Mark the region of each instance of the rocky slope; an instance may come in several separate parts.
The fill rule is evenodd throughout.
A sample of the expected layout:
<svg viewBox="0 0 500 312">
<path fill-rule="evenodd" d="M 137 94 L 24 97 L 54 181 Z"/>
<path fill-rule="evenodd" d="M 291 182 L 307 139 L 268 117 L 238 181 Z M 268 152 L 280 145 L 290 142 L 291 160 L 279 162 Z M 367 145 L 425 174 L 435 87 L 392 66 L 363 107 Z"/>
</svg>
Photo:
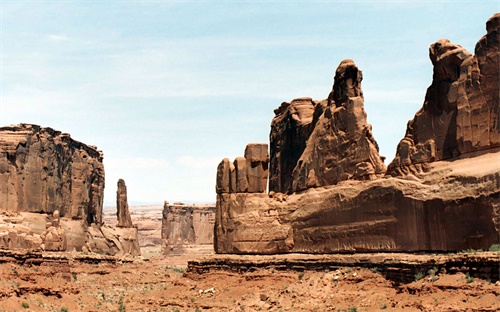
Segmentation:
<svg viewBox="0 0 500 312">
<path fill-rule="evenodd" d="M 327 100 L 318 102 L 305 98 L 282 104 L 272 122 L 270 161 L 270 193 L 232 192 L 217 192 L 216 230 L 215 249 L 217 253 L 264 254 L 299 252 L 309 253 L 403 251 L 453 251 L 474 248 L 486 249 L 500 241 L 500 173 L 498 140 L 499 84 L 499 40 L 500 14 L 496 14 L 487 23 L 487 35 L 480 40 L 476 48 L 476 56 L 472 56 L 461 47 L 442 39 L 430 46 L 430 57 L 434 67 L 434 80 L 428 90 L 424 106 L 409 123 L 407 134 L 398 147 L 397 154 L 386 175 L 382 157 L 378 155 L 376 142 L 366 121 L 361 88 L 361 72 L 350 59 L 342 62 L 337 70 L 333 89 Z"/>
</svg>

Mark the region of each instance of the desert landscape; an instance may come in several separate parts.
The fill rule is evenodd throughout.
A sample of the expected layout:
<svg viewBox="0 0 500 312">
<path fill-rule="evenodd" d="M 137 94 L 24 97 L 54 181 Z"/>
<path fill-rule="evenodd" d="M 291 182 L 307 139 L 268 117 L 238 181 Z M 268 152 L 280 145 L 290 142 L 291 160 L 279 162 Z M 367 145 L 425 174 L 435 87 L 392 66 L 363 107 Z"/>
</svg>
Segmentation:
<svg viewBox="0 0 500 312">
<path fill-rule="evenodd" d="M 323 101 L 302 97 L 281 104 L 274 111 L 268 143 L 248 143 L 242 157 L 225 158 L 214 169 L 214 203 L 165 202 L 153 205 L 129 205 L 127 182 L 121 178 L 116 181 L 116 206 L 104 205 L 104 187 L 115 189 L 115 181 L 105 180 L 104 151 L 83 143 L 56 129 L 23 123 L 0 128 L 0 311 L 417 311 L 500 311 L 500 12 L 486 20 L 486 34 L 478 40 L 473 54 L 444 38 L 432 43 L 428 52 L 434 71 L 422 107 L 408 123 L 406 133 L 397 146 L 394 159 L 386 166 L 365 111 L 362 70 L 350 59 L 341 60 L 335 72 L 332 88 Z"/>
</svg>

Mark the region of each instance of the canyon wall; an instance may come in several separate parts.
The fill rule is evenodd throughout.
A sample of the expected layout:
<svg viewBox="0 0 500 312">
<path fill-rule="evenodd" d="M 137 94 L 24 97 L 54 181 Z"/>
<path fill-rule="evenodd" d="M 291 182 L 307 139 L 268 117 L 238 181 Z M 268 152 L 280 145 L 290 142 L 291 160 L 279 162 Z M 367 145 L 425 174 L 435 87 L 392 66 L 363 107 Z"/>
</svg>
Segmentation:
<svg viewBox="0 0 500 312">
<path fill-rule="evenodd" d="M 89 224 L 93 223 L 102 224 L 102 206 L 104 187 L 104 168 L 102 162 L 102 153 L 95 148 L 72 139 L 69 134 L 62 133 L 51 128 L 44 128 L 34 125 L 22 124 L 0 128 L 0 210 L 7 211 L 19 211 L 51 214 L 58 209 L 61 216 L 77 220 L 84 220 Z"/>
<path fill-rule="evenodd" d="M 343 61 L 337 69 L 332 90 L 327 100 L 319 101 L 304 97 L 280 105 L 271 124 L 270 144 L 269 193 L 241 191 L 225 192 L 220 186 L 225 176 L 230 186 L 233 168 L 227 159 L 218 167 L 215 236 L 215 252 L 245 254 L 365 252 L 394 251 L 456 251 L 472 248 L 488 249 L 491 245 L 500 243 L 500 203 L 499 88 L 500 67 L 499 38 L 500 13 L 487 21 L 487 34 L 477 43 L 475 56 L 443 38 L 430 46 L 430 56 L 434 69 L 433 81 L 427 92 L 423 107 L 409 123 L 405 137 L 398 146 L 396 156 L 386 170 L 363 109 L 362 74 L 350 59 Z"/>
<path fill-rule="evenodd" d="M 137 240 L 137 229 L 112 229 L 103 225 L 102 218 L 104 179 L 103 155 L 96 148 L 74 140 L 69 135 L 47 127 L 25 124 L 0 127 L 0 248 L 11 249 L 27 249 L 53 251 L 82 251 L 113 255 L 140 255 Z"/>
</svg>

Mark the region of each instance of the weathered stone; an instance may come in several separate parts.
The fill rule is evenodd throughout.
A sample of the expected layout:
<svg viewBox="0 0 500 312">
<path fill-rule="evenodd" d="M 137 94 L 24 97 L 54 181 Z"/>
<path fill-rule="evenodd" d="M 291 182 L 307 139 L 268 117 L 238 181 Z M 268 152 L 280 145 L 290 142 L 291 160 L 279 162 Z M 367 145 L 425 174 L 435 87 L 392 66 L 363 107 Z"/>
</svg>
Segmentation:
<svg viewBox="0 0 500 312">
<path fill-rule="evenodd" d="M 215 207 L 208 205 L 171 205 L 165 201 L 163 212 L 162 225 L 162 247 L 165 254 L 178 254 L 183 252 L 187 248 L 197 248 L 202 249 L 206 246 L 213 246 L 214 238 Z"/>
<path fill-rule="evenodd" d="M 288 195 L 286 202 L 260 193 L 219 194 L 217 200 L 215 249 L 217 253 L 258 254 L 297 253 L 314 253 L 402 251 L 456 251 L 468 249 L 487 249 L 500 242 L 499 222 L 500 206 L 500 176 L 493 160 L 500 156 L 500 151 L 471 158 L 460 159 L 451 163 L 435 162 L 421 178 L 408 180 L 390 177 L 371 181 L 349 181 L 311 191 Z"/>
<path fill-rule="evenodd" d="M 228 158 L 224 158 L 218 166 L 217 171 L 216 189 L 216 193 L 220 194 L 221 193 L 229 193 L 232 188 L 231 187 L 231 171 L 230 166 L 231 166 L 230 162 Z"/>
<path fill-rule="evenodd" d="M 424 105 L 416 114 L 413 120 L 409 121 L 405 137 L 399 144 L 395 158 L 389 166 L 388 173 L 394 176 L 420 172 L 419 168 L 424 168 L 430 162 L 454 158 L 460 155 L 500 146 L 499 105 L 500 73 L 499 28 L 500 14 L 496 14 L 487 22 L 487 34 L 477 42 L 474 56 L 458 45 L 452 43 L 446 39 L 439 40 L 430 46 L 429 53 L 434 68 L 433 81 L 426 94 Z"/>
<path fill-rule="evenodd" d="M 252 143 L 247 145 L 245 152 L 245 157 L 237 157 L 232 164 L 227 158 L 223 159 L 217 168 L 216 191 L 217 194 L 237 193 L 261 193 L 266 191 L 269 172 L 268 166 L 269 164 L 268 144 Z"/>
<path fill-rule="evenodd" d="M 102 162 L 102 153 L 92 147 L 74 140 L 68 135 L 55 130 L 34 125 L 22 124 L 0 128 L 0 210 L 52 213 L 57 209 L 63 217 L 84 220 L 88 223 L 102 224 L 102 205 L 104 186 L 104 168 Z"/>
<path fill-rule="evenodd" d="M 384 158 L 378 154 L 378 145 L 372 134 L 371 125 L 367 123 L 361 86 L 362 74 L 352 60 L 343 60 L 337 69 L 333 88 L 328 100 L 320 105 L 324 108 L 315 125 L 307 141 L 306 146 L 293 171 L 291 191 L 295 192 L 304 190 L 308 188 L 332 185 L 344 180 L 371 180 L 385 173 Z M 329 103 L 325 108 L 325 102 Z"/>
<path fill-rule="evenodd" d="M 128 205 L 127 196 L 127 190 L 124 179 L 119 179 L 117 185 L 117 226 L 127 228 L 134 227 L 131 218 Z"/>
<path fill-rule="evenodd" d="M 259 193 L 266 192 L 267 187 L 268 173 L 268 165 L 269 161 L 268 146 L 267 144 L 258 144 L 254 143 L 252 144 L 248 144 L 245 150 L 246 167 L 248 186 L 248 193 Z"/>
<path fill-rule="evenodd" d="M 433 82 L 427 93 L 424 106 L 409 123 L 405 138 L 399 144 L 395 160 L 391 163 L 389 174 L 384 176 L 385 169 L 363 108 L 362 75 L 351 60 L 342 61 L 337 70 L 334 85 L 328 100 L 309 105 L 315 107 L 311 123 L 303 128 L 288 121 L 292 105 L 285 103 L 278 109 L 272 123 L 271 142 L 271 189 L 269 195 L 261 193 L 221 193 L 217 195 L 215 233 L 215 252 L 244 254 L 370 252 L 391 251 L 455 251 L 469 249 L 487 249 L 500 242 L 500 173 L 498 165 L 500 155 L 499 134 L 499 36 L 500 14 L 496 14 L 487 24 L 488 33 L 476 46 L 476 56 L 472 56 L 460 46 L 441 39 L 430 47 L 430 56 L 434 66 Z M 297 159 L 292 178 L 279 176 L 290 172 L 290 160 L 297 156 L 282 153 L 291 149 L 288 136 L 307 142 Z"/>
<path fill-rule="evenodd" d="M 42 233 L 41 238 L 43 242 L 40 248 L 46 251 L 66 251 L 67 247 L 67 242 L 65 232 L 62 228 L 60 224 L 60 214 L 58 210 L 53 212 L 52 220 L 44 233 Z"/>
<path fill-rule="evenodd" d="M 292 172 L 296 165 L 306 146 L 307 141 L 315 124 L 313 120 L 316 106 L 321 106 L 310 98 L 293 99 L 290 103 L 283 102 L 280 107 L 274 111 L 275 115 L 271 123 L 270 142 L 271 151 L 270 156 L 269 190 L 276 192 L 287 193 L 291 190 L 292 180 Z"/>
</svg>

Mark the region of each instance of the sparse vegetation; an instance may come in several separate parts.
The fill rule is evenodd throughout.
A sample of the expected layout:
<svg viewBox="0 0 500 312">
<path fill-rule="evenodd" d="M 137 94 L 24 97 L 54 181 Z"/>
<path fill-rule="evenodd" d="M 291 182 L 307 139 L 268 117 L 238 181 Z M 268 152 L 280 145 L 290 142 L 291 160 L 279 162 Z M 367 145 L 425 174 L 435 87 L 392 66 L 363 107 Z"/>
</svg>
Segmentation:
<svg viewBox="0 0 500 312">
<path fill-rule="evenodd" d="M 472 283 L 474 281 L 474 277 L 470 276 L 470 275 L 467 271 L 466 275 L 466 279 L 467 283 Z"/>
<path fill-rule="evenodd" d="M 380 309 L 384 310 L 382 309 L 387 309 L 387 304 L 385 303 L 381 305 L 380 308 Z"/>
<path fill-rule="evenodd" d="M 298 274 L 299 281 L 300 280 L 302 280 L 304 276 L 304 273 L 302 272 Z"/>
<path fill-rule="evenodd" d="M 500 252 L 500 244 L 493 244 L 489 249 L 490 252 Z"/>
<path fill-rule="evenodd" d="M 374 267 L 370 269 L 373 273 L 377 273 L 378 271 L 378 267 Z"/>
<path fill-rule="evenodd" d="M 118 303 L 119 304 L 118 311 L 121 312 L 125 312 L 126 310 L 125 306 L 123 302 L 123 297 L 120 297 Z"/>
<path fill-rule="evenodd" d="M 350 312 L 357 312 L 357 308 L 355 307 L 349 307 L 347 311 Z"/>
<path fill-rule="evenodd" d="M 166 265 L 165 270 L 170 270 L 177 273 L 183 274 L 185 271 L 185 269 L 176 267 L 174 266 L 167 266 Z"/>
<path fill-rule="evenodd" d="M 66 307 L 64 307 L 60 309 L 60 312 L 67 312 L 70 310 Z"/>
<path fill-rule="evenodd" d="M 419 273 L 415 274 L 415 281 L 418 281 L 425 277 L 425 274 L 422 272 L 417 272 Z"/>
<path fill-rule="evenodd" d="M 78 277 L 77 279 L 77 274 L 76 273 L 72 273 L 73 280 L 76 281 L 77 281 Z"/>
<path fill-rule="evenodd" d="M 30 305 L 26 302 L 22 302 L 21 306 L 23 307 L 21 308 L 28 309 L 29 309 Z"/>
</svg>

